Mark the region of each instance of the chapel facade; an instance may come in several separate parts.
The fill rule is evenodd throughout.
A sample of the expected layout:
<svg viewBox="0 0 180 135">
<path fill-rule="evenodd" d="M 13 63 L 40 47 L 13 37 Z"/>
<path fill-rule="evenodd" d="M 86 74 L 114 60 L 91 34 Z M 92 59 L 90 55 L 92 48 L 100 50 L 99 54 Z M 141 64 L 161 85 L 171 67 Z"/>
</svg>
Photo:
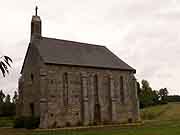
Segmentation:
<svg viewBox="0 0 180 135">
<path fill-rule="evenodd" d="M 31 26 L 31 37 L 21 72 L 21 76 L 19 80 L 19 99 L 17 105 L 17 117 L 26 116 L 40 116 L 40 128 L 53 128 L 69 126 L 91 125 L 106 124 L 113 124 L 133 122 L 139 121 L 139 109 L 136 84 L 136 80 L 134 75 L 137 71 L 120 59 L 104 46 L 90 44 L 71 41 L 51 38 L 43 37 L 41 33 L 41 20 L 37 13 L 32 17 Z"/>
</svg>

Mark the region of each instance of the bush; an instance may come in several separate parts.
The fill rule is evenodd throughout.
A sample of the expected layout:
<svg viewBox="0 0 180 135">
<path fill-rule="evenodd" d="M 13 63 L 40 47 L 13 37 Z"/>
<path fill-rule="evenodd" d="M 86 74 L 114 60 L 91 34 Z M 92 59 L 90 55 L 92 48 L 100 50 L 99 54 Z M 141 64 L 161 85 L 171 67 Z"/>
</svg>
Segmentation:
<svg viewBox="0 0 180 135">
<path fill-rule="evenodd" d="M 0 117 L 0 127 L 13 127 L 14 121 L 14 117 Z"/>
<path fill-rule="evenodd" d="M 27 117 L 25 120 L 24 124 L 24 128 L 30 129 L 34 129 L 39 127 L 40 120 L 38 119 L 40 118 L 34 117 Z"/>
<path fill-rule="evenodd" d="M 24 117 L 18 117 L 20 118 L 16 118 L 14 122 L 14 128 L 24 128 Z"/>
<path fill-rule="evenodd" d="M 15 116 L 16 112 L 16 107 L 14 103 L 0 103 L 0 116 L 6 117 L 9 116 L 7 117 L 11 116 Z"/>
<path fill-rule="evenodd" d="M 38 117 L 18 117 L 20 118 L 16 118 L 14 124 L 14 128 L 20 128 L 33 129 L 38 128 L 40 123 L 40 118 Z"/>
</svg>

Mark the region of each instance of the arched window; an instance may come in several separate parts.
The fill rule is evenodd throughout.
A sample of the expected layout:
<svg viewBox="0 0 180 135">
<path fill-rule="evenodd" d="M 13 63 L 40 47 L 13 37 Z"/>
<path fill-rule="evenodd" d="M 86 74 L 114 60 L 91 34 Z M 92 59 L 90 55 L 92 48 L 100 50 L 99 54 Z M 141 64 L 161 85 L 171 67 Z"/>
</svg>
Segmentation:
<svg viewBox="0 0 180 135">
<path fill-rule="evenodd" d="M 68 72 L 64 73 L 63 78 L 63 101 L 65 106 L 68 105 L 68 73 L 66 73 Z"/>
<path fill-rule="evenodd" d="M 124 81 L 123 76 L 120 76 L 120 100 L 123 105 L 125 101 L 124 88 Z"/>
<path fill-rule="evenodd" d="M 30 78 L 31 76 L 31 80 L 33 83 L 34 79 L 34 76 L 31 72 Z"/>
<path fill-rule="evenodd" d="M 31 116 L 34 116 L 34 103 L 30 103 L 30 106 Z"/>
</svg>

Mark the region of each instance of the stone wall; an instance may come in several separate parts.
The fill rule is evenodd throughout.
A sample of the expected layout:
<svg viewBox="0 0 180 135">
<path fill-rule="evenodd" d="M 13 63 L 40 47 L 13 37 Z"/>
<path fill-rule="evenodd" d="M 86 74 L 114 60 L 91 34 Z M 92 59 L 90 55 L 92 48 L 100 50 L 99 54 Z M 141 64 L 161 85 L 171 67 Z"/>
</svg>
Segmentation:
<svg viewBox="0 0 180 135">
<path fill-rule="evenodd" d="M 19 93 L 19 99 L 17 103 L 17 117 L 24 116 L 30 116 L 34 115 L 35 116 L 39 116 L 40 114 L 39 100 L 40 98 L 40 70 L 39 70 L 42 64 L 41 59 L 39 56 L 38 51 L 36 47 L 35 43 L 33 44 L 29 44 L 28 50 L 26 55 L 21 73 L 21 77 L 19 79 L 18 89 Z"/>
<path fill-rule="evenodd" d="M 136 93 L 136 86 L 135 79 L 132 72 L 127 71 L 123 71 L 103 69 L 79 67 L 67 66 L 50 65 L 46 65 L 40 69 L 40 93 L 41 97 L 40 101 L 41 123 L 40 128 L 47 128 L 60 127 L 72 125 L 77 125 L 84 124 L 82 125 L 97 124 L 115 123 L 134 122 L 139 119 L 138 105 L 138 101 Z M 119 86 L 123 84 L 123 86 Z"/>
</svg>

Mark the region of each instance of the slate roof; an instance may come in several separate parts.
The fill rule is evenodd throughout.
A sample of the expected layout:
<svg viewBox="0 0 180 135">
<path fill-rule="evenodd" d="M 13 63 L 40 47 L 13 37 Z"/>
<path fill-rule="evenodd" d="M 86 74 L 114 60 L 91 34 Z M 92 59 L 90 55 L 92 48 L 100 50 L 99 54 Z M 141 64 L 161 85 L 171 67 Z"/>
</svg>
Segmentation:
<svg viewBox="0 0 180 135">
<path fill-rule="evenodd" d="M 135 72 L 137 71 L 131 67 L 120 59 L 104 46 L 95 45 L 84 43 L 77 42 L 64 40 L 50 38 L 42 37 L 42 38 L 38 47 L 40 55 L 45 63 L 48 64 L 59 64 L 68 65 L 83 66 L 88 67 L 105 68 L 127 70 Z"/>
</svg>

